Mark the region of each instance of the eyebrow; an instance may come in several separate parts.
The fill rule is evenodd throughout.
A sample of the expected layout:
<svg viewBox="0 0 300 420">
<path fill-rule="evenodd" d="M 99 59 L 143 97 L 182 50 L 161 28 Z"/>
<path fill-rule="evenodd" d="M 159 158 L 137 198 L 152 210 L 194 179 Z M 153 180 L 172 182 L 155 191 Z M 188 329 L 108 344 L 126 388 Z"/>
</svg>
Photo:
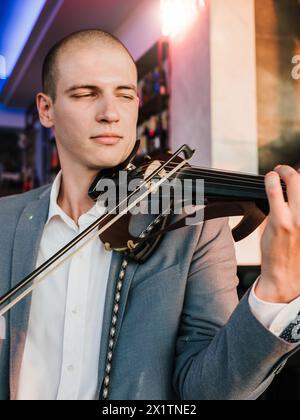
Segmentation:
<svg viewBox="0 0 300 420">
<path fill-rule="evenodd" d="M 129 84 L 131 85 L 118 86 L 116 90 L 133 90 L 137 95 L 137 87 L 135 85 Z"/>
<path fill-rule="evenodd" d="M 73 85 L 64 92 L 68 94 L 75 91 L 79 89 L 84 89 L 98 91 L 100 90 L 98 86 L 92 85 Z M 122 85 L 117 87 L 116 89 L 117 91 L 124 90 L 132 90 L 136 93 L 137 93 L 137 89 L 135 85 L 131 84 L 127 85 Z"/>
</svg>

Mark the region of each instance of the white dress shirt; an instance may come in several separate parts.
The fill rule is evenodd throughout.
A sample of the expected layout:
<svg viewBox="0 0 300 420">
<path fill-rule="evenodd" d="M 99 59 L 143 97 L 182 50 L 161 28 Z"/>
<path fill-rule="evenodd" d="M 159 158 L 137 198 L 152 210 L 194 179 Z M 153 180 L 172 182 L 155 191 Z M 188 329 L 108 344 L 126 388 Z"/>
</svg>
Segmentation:
<svg viewBox="0 0 300 420">
<path fill-rule="evenodd" d="M 105 298 L 111 260 L 111 253 L 106 252 L 100 240 L 96 239 L 76 253 L 73 257 L 53 271 L 33 292 L 28 330 L 20 374 L 17 399 L 74 400 L 91 400 L 97 398 L 98 367 Z M 48 219 L 44 229 L 39 251 L 37 267 L 104 213 L 104 209 L 97 204 L 89 211 L 80 217 L 77 226 L 73 220 L 64 213 L 57 203 L 61 179 L 61 172 L 56 178 L 52 187 Z M 250 308 L 258 320 L 275 335 L 279 336 L 283 331 L 296 317 L 300 308 L 300 297 L 289 304 L 274 304 L 262 301 L 256 297 L 254 285 L 249 296 Z M 0 316 L 0 339 L 5 339 L 5 320 Z"/>
<path fill-rule="evenodd" d="M 105 298 L 111 260 L 111 254 L 105 250 L 103 245 L 97 237 L 51 273 L 33 292 L 28 331 L 21 368 L 17 399 L 24 400 L 78 400 L 89 400 L 97 398 L 96 392 L 98 384 L 98 366 Z M 97 204 L 89 211 L 78 219 L 78 225 L 62 211 L 57 202 L 61 179 L 61 172 L 53 184 L 50 201 L 49 215 L 43 233 L 38 256 L 37 266 L 39 266 L 103 214 L 105 210 Z"/>
<path fill-rule="evenodd" d="M 279 337 L 285 329 L 291 322 L 295 320 L 300 310 L 300 297 L 288 304 L 272 303 L 265 302 L 258 298 L 255 294 L 255 289 L 257 282 L 253 286 L 251 292 L 249 296 L 249 304 L 252 312 L 259 321 L 276 336 Z"/>
</svg>

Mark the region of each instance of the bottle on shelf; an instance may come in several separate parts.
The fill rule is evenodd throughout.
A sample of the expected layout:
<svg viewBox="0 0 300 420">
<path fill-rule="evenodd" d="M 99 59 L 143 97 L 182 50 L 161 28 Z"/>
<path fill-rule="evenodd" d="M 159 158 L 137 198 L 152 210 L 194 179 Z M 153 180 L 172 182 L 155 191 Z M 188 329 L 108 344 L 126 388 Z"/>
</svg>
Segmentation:
<svg viewBox="0 0 300 420">
<path fill-rule="evenodd" d="M 139 156 L 150 155 L 154 155 L 168 150 L 168 134 L 169 136 L 168 123 L 169 89 L 167 77 L 169 73 L 168 50 L 168 46 L 162 43 L 158 43 L 145 54 L 138 63 L 139 68 L 139 72 L 142 76 L 139 81 L 138 87 L 140 100 L 138 137 L 141 141 Z"/>
</svg>

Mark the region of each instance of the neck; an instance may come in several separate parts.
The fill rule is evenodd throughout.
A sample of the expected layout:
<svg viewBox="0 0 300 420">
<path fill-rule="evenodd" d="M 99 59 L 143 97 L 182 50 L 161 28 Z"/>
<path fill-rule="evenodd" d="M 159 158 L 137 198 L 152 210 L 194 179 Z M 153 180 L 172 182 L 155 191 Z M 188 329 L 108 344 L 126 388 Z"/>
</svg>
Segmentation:
<svg viewBox="0 0 300 420">
<path fill-rule="evenodd" d="M 93 180 L 96 176 L 98 172 L 96 171 L 89 171 L 85 168 L 72 166 L 72 169 L 62 165 L 62 179 L 57 202 L 64 212 L 78 224 L 78 219 L 94 206 L 94 202 L 88 195 L 88 190 Z"/>
</svg>

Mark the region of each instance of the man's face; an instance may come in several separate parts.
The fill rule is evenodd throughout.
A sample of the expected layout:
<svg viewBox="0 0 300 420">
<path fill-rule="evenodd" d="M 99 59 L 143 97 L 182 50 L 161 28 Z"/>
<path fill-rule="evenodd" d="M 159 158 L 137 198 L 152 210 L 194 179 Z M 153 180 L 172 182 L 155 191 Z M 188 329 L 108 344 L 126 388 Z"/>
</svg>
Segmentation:
<svg viewBox="0 0 300 420">
<path fill-rule="evenodd" d="M 84 46 L 77 44 L 64 51 L 58 59 L 58 77 L 56 89 L 56 99 L 53 105 L 52 113 L 55 135 L 62 165 L 66 163 L 67 165 L 78 164 L 89 170 L 97 170 L 118 165 L 127 158 L 136 140 L 136 128 L 138 115 L 137 78 L 135 65 L 124 49 L 112 46 L 98 46 L 94 42 Z"/>
</svg>

